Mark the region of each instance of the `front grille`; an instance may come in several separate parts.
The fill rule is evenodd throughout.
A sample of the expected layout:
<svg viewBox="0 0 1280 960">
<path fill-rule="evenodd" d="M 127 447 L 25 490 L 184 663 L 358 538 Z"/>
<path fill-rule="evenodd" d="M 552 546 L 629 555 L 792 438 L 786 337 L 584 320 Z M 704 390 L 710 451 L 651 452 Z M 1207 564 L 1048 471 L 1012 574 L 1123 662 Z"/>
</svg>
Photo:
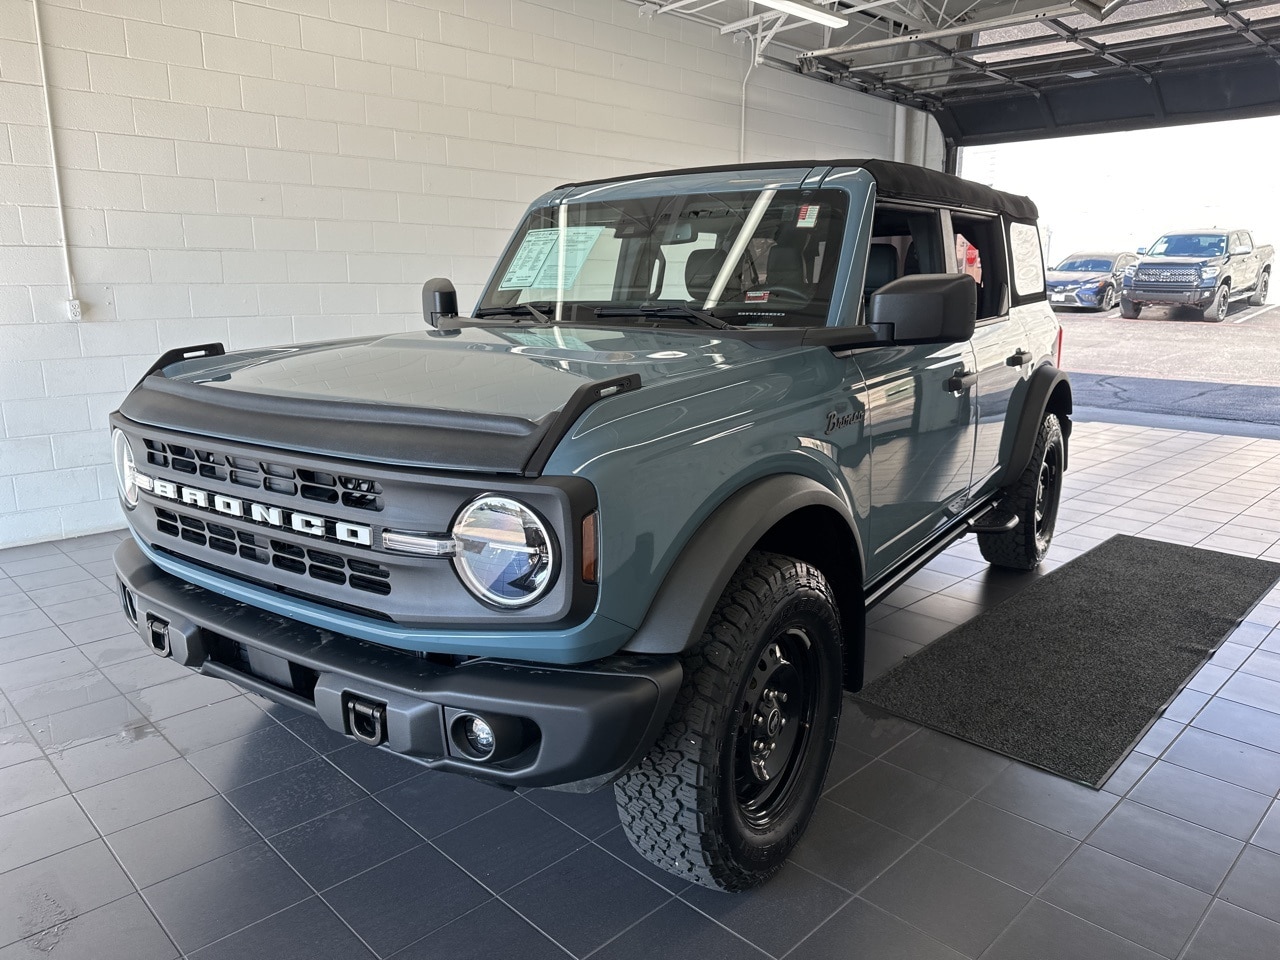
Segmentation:
<svg viewBox="0 0 1280 960">
<path fill-rule="evenodd" d="M 210 481 L 328 504 L 336 504 L 355 509 L 380 511 L 384 508 L 382 484 L 368 478 L 293 467 L 261 459 L 238 456 L 144 437 L 148 464 Z"/>
<path fill-rule="evenodd" d="M 237 530 L 225 524 L 157 506 L 155 510 L 157 530 L 161 533 L 225 555 L 231 555 L 300 576 L 381 596 L 391 594 L 390 571 L 380 564 L 354 558 L 347 558 L 328 550 L 294 544 L 266 534 Z"/>
<path fill-rule="evenodd" d="M 1198 283 L 1200 278 L 1199 270 L 1195 268 L 1142 267 L 1137 272 L 1136 277 L 1137 281 L 1152 283 Z"/>
</svg>

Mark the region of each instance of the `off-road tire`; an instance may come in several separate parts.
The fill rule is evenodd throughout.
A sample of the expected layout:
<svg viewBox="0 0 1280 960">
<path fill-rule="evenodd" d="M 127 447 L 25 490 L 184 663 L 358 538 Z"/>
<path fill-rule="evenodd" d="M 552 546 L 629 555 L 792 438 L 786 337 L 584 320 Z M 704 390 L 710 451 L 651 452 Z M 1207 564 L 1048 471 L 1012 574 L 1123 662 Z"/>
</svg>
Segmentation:
<svg viewBox="0 0 1280 960">
<path fill-rule="evenodd" d="M 1261 306 L 1266 303 L 1269 287 L 1269 270 L 1264 270 L 1259 276 L 1256 287 L 1249 297 L 1248 302 L 1250 306 Z"/>
<path fill-rule="evenodd" d="M 1224 283 L 1216 288 L 1213 299 L 1203 312 L 1204 320 L 1216 323 L 1222 322 L 1228 313 L 1230 305 L 1230 289 L 1228 284 Z"/>
<path fill-rule="evenodd" d="M 842 649 L 839 615 L 829 584 L 814 566 L 777 553 L 751 552 L 728 583 L 698 644 L 683 657 L 685 677 L 664 732 L 646 757 L 614 785 L 619 817 L 632 846 L 651 862 L 680 877 L 714 889 L 738 892 L 761 884 L 779 869 L 807 826 L 819 799 L 835 740 L 841 703 Z M 761 704 L 778 703 L 783 723 L 772 743 L 789 743 L 771 761 L 756 752 L 756 734 L 774 723 L 760 714 Z M 754 763 L 784 765 L 774 778 L 761 782 Z M 752 808 L 751 788 L 762 790 L 763 806 Z M 794 659 L 777 668 L 776 649 Z M 804 683 L 787 685 L 781 679 L 804 674 Z"/>
<path fill-rule="evenodd" d="M 1051 543 L 1061 495 L 1065 447 L 1060 424 L 1056 415 L 1047 413 L 1041 424 L 1031 459 L 1018 480 L 1005 491 L 1002 508 L 1017 515 L 1021 521 L 1014 529 L 1006 532 L 977 534 L 982 556 L 993 565 L 1022 570 L 1034 569 L 1043 559 Z"/>
<path fill-rule="evenodd" d="M 1142 310 L 1142 305 L 1134 303 L 1121 294 L 1120 299 L 1120 304 L 1121 316 L 1126 319 L 1134 319 L 1138 318 Z"/>
</svg>

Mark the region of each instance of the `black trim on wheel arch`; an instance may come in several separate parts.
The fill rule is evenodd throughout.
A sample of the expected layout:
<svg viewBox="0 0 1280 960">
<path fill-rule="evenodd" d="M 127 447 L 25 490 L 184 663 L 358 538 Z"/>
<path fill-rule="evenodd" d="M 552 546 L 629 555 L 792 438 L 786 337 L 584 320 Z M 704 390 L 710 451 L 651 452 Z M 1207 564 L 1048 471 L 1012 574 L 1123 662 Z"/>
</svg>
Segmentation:
<svg viewBox="0 0 1280 960">
<path fill-rule="evenodd" d="M 1072 396 L 1069 379 L 1066 374 L 1051 364 L 1045 363 L 1035 370 L 1029 379 L 1020 405 L 1022 414 L 1010 434 L 1010 422 L 1006 422 L 1006 432 L 1001 448 L 1005 454 L 1004 467 L 997 479 L 996 486 L 1002 488 L 1016 481 L 1030 461 L 1045 413 L 1052 412 L 1058 415 L 1064 441 L 1063 470 L 1067 467 L 1066 443 L 1071 431 Z M 1017 408 L 1017 391 L 1009 410 Z M 1056 394 L 1060 387 L 1066 394 Z"/>
<path fill-rule="evenodd" d="M 667 574 L 637 632 L 621 652 L 644 653 L 682 653 L 698 642 L 715 606 L 734 572 L 763 536 L 784 518 L 805 507 L 820 506 L 832 509 L 845 519 L 857 550 L 858 570 L 865 570 L 863 550 L 848 506 L 826 487 L 811 478 L 792 474 L 771 476 L 753 482 L 730 496 L 694 533 Z M 860 663 L 863 650 L 862 630 L 856 624 L 844 623 L 847 655 Z"/>
</svg>

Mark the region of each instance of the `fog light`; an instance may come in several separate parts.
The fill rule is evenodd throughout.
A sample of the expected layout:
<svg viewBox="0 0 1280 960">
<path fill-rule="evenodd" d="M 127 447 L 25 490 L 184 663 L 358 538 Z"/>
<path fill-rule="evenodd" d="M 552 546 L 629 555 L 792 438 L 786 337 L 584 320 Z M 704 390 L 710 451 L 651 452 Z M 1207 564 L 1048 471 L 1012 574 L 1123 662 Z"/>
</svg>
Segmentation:
<svg viewBox="0 0 1280 960">
<path fill-rule="evenodd" d="M 479 717 L 475 716 L 470 716 L 464 719 L 464 735 L 468 745 L 478 757 L 486 757 L 493 751 L 495 744 L 495 735 L 489 724 Z"/>
</svg>

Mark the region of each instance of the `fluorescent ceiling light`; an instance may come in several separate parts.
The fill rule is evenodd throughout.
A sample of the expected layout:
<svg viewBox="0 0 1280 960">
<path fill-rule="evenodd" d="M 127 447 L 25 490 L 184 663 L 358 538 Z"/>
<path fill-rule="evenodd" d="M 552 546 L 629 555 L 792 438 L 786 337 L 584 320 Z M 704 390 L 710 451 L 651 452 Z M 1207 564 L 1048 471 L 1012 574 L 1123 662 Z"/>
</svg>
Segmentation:
<svg viewBox="0 0 1280 960">
<path fill-rule="evenodd" d="M 807 0 L 756 0 L 756 2 L 782 12 L 815 22 L 831 28 L 840 28 L 848 25 L 847 20 Z"/>
</svg>

